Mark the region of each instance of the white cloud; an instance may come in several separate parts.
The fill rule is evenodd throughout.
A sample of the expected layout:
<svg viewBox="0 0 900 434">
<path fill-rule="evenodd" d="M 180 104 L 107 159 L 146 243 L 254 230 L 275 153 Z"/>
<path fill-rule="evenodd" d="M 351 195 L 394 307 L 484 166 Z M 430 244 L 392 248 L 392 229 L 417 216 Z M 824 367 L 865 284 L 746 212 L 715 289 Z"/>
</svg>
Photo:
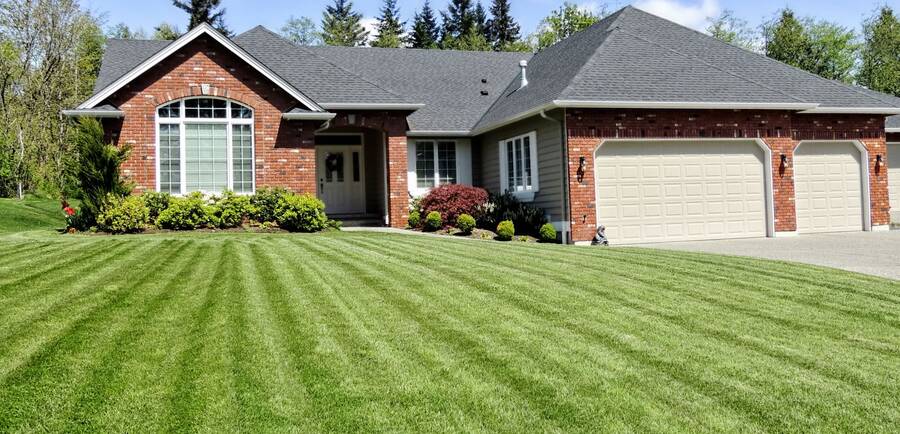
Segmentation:
<svg viewBox="0 0 900 434">
<path fill-rule="evenodd" d="M 373 17 L 365 17 L 360 20 L 360 23 L 365 30 L 368 31 L 368 35 L 367 42 L 371 42 L 377 37 L 378 33 L 376 26 L 378 22 L 377 18 Z"/>
<path fill-rule="evenodd" d="M 595 1 L 585 1 L 587 2 L 582 2 L 578 4 L 578 8 L 584 12 L 588 12 L 593 14 L 597 14 L 601 12 L 601 7 L 599 2 Z"/>
<path fill-rule="evenodd" d="M 718 15 L 721 10 L 718 0 L 687 0 L 684 2 L 681 0 L 639 0 L 634 3 L 634 6 L 645 11 L 662 17 L 683 25 L 702 31 L 707 27 L 707 19 Z"/>
</svg>

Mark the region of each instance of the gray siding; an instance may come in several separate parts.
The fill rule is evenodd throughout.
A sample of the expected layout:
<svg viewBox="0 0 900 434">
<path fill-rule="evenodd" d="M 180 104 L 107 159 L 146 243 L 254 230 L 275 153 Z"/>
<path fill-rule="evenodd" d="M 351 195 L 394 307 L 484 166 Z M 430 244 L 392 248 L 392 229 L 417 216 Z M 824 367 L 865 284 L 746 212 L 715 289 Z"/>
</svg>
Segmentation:
<svg viewBox="0 0 900 434">
<path fill-rule="evenodd" d="M 502 140 L 535 131 L 537 143 L 539 191 L 535 195 L 533 204 L 545 210 L 551 222 L 564 221 L 563 204 L 564 179 L 563 162 L 562 129 L 559 122 L 547 120 L 539 116 L 535 116 L 478 136 L 479 150 L 474 153 L 479 156 L 473 164 L 475 182 L 493 193 L 500 192 L 500 175 L 498 143 Z M 548 114 L 555 119 L 562 119 L 562 110 L 556 110 Z"/>
</svg>

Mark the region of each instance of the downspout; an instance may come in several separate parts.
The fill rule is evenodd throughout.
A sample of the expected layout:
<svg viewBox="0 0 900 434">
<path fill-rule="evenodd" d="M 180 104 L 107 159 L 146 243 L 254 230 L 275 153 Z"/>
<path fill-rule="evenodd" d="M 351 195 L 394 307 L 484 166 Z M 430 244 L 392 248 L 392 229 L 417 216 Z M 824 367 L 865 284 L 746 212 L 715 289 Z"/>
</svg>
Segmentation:
<svg viewBox="0 0 900 434">
<path fill-rule="evenodd" d="M 569 240 L 570 224 L 571 220 L 570 216 L 571 212 L 568 206 L 569 186 L 568 153 L 567 138 L 565 117 L 565 110 L 563 107 L 562 111 L 563 115 L 562 120 L 555 119 L 547 115 L 545 110 L 541 110 L 539 114 L 541 118 L 558 123 L 561 129 L 561 142 L 563 159 L 562 160 L 564 175 L 564 180 L 562 188 L 562 209 L 564 221 L 561 235 L 563 244 L 568 244 Z"/>
</svg>

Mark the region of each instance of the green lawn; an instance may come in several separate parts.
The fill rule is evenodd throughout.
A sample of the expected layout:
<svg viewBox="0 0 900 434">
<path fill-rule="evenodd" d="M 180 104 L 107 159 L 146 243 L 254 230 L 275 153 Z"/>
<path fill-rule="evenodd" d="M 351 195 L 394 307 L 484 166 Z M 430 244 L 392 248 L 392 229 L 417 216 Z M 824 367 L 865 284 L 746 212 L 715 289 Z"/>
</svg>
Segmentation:
<svg viewBox="0 0 900 434">
<path fill-rule="evenodd" d="M 65 227 L 65 217 L 59 201 L 30 197 L 23 200 L 0 198 L 0 233 L 40 229 L 51 229 Z"/>
<path fill-rule="evenodd" d="M 896 430 L 900 420 L 900 283 L 846 272 L 783 263 L 639 249 L 606 249 L 473 241 L 376 233 L 278 234 L 196 234 L 125 236 L 58 235 L 42 228 L 32 232 L 0 234 L 0 431 L 129 432 L 162 431 L 465 431 L 833 431 L 860 432 Z"/>
</svg>

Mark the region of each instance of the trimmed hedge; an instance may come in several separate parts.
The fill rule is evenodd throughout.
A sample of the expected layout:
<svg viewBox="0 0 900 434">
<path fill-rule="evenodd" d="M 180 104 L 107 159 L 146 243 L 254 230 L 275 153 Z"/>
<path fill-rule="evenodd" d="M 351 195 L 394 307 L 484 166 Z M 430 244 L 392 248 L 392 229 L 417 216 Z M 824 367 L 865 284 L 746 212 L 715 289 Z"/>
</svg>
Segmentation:
<svg viewBox="0 0 900 434">
<path fill-rule="evenodd" d="M 180 230 L 193 230 L 207 226 L 210 222 L 210 216 L 212 212 L 201 193 L 192 193 L 187 196 L 182 198 L 176 197 L 171 198 L 170 203 L 168 208 L 161 212 L 156 222 L 157 226 L 165 229 Z"/>
<path fill-rule="evenodd" d="M 554 227 L 551 223 L 547 223 L 540 227 L 540 237 L 541 241 L 546 242 L 556 242 L 557 238 L 557 232 Z"/>
<path fill-rule="evenodd" d="M 421 222 L 421 216 L 419 212 L 417 211 L 411 211 L 408 218 L 408 226 L 411 228 L 417 228 Z"/>
<path fill-rule="evenodd" d="M 276 220 L 280 227 L 289 231 L 302 232 L 316 232 L 328 228 L 328 221 L 325 211 L 325 206 L 323 202 L 317 198 L 309 194 L 284 194 L 280 198 L 276 207 Z"/>
<path fill-rule="evenodd" d="M 112 233 L 132 233 L 144 230 L 149 220 L 149 210 L 140 196 L 128 196 L 123 198 L 110 193 L 96 218 L 97 228 L 102 231 Z"/>
</svg>

